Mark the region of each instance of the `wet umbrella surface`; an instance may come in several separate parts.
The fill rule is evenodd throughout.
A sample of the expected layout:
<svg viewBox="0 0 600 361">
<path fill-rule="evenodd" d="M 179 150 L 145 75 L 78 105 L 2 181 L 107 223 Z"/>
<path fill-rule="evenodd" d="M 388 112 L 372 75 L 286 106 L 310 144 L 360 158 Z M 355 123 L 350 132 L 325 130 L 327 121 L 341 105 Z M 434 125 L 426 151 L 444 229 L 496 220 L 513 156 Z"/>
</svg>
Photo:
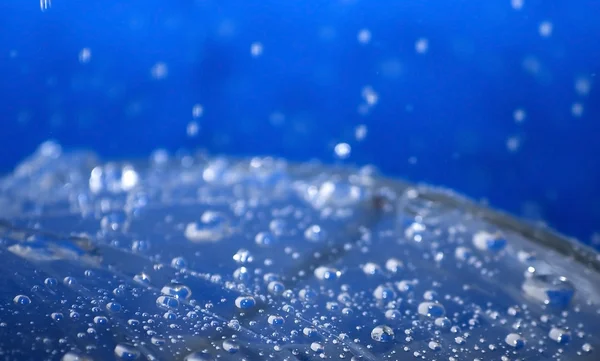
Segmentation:
<svg viewBox="0 0 600 361">
<path fill-rule="evenodd" d="M 57 144 L 45 143 L 12 173 L 0 180 L 0 358 L 7 360 L 353 360 L 597 360 L 600 328 L 600 280 L 597 254 L 547 230 L 526 226 L 498 213 L 486 210 L 449 192 L 383 178 L 367 166 L 358 170 L 325 167 L 317 164 L 291 164 L 272 158 L 237 159 L 212 157 L 199 153 L 168 155 L 157 150 L 148 161 L 104 163 L 87 152 L 63 153 Z"/>
</svg>

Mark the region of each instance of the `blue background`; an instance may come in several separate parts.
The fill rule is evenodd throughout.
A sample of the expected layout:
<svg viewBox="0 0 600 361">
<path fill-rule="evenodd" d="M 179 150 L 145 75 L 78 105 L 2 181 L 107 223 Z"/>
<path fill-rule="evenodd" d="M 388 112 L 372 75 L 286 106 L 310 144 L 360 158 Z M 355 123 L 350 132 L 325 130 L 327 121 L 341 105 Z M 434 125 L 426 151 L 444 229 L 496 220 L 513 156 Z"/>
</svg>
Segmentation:
<svg viewBox="0 0 600 361">
<path fill-rule="evenodd" d="M 269 154 L 296 160 L 318 159 L 337 163 L 332 147 L 339 142 L 347 142 L 353 147 L 348 163 L 376 165 L 384 174 L 451 187 L 472 197 L 488 199 L 491 205 L 531 219 L 543 219 L 561 231 L 589 243 L 600 238 L 592 235 L 599 229 L 600 109 L 597 86 L 600 67 L 600 2 L 596 0 L 525 0 L 522 9 L 513 9 L 510 0 L 397 0 L 391 1 L 341 0 L 167 0 L 96 1 L 53 0 L 52 7 L 43 13 L 36 0 L 0 1 L 0 143 L 2 147 L 0 170 L 9 171 L 43 141 L 52 137 L 66 148 L 91 148 L 106 157 L 145 156 L 157 148 L 205 148 L 212 152 L 240 155 Z M 197 136 L 191 137 L 186 132 L 195 103 L 204 106 Z M 358 111 L 366 102 L 361 94 L 368 85 L 377 93 L 377 101 L 365 115 Z M 151 69 L 158 63 L 164 63 L 169 73 L 162 79 L 153 78 Z M 369 132 L 363 141 L 355 140 L 355 127 L 364 123 Z M 414 44 L 423 37 L 429 42 L 426 54 L 417 53 Z M 539 27 L 545 20 L 553 25 L 550 37 L 540 36 Z M 365 45 L 356 39 L 362 28 L 370 30 L 371 40 Z M 251 56 L 250 47 L 257 41 L 264 47 L 261 56 Z M 519 108 L 527 115 L 521 123 L 515 122 L 513 114 Z M 516 152 L 506 148 L 510 137 L 520 141 Z M 84 47 L 92 51 L 88 62 L 79 61 Z M 584 110 L 581 114 L 573 114 L 574 105 Z"/>
</svg>

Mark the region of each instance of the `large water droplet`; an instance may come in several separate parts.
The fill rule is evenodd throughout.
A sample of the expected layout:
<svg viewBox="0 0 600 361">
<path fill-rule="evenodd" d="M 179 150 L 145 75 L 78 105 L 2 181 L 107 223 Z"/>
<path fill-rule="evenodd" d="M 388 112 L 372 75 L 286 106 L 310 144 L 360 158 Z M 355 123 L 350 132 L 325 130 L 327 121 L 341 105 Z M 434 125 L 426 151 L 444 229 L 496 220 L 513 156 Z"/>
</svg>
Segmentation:
<svg viewBox="0 0 600 361">
<path fill-rule="evenodd" d="M 322 266 L 320 266 L 315 269 L 314 273 L 317 279 L 322 280 L 336 280 L 341 274 L 341 272 L 336 269 Z"/>
<path fill-rule="evenodd" d="M 268 316 L 268 323 L 272 325 L 283 325 L 285 321 L 283 317 L 276 315 L 272 315 Z"/>
<path fill-rule="evenodd" d="M 381 326 L 376 326 L 371 332 L 371 337 L 374 341 L 381 342 L 391 342 L 394 340 L 395 336 L 393 329 L 391 327 L 384 325 L 379 325 Z"/>
<path fill-rule="evenodd" d="M 28 305 L 31 303 L 31 299 L 28 296 L 24 295 L 18 295 L 13 298 L 13 302 L 16 304 L 21 305 Z"/>
<path fill-rule="evenodd" d="M 227 236 L 230 232 L 230 226 L 228 218 L 224 215 L 222 213 L 210 211 L 205 211 L 201 217 L 201 219 L 199 223 L 194 222 L 187 224 L 185 231 L 185 237 L 192 242 L 204 242 L 211 241 L 213 242 L 218 241 Z"/>
<path fill-rule="evenodd" d="M 506 239 L 497 233 L 492 233 L 481 231 L 474 234 L 472 241 L 475 247 L 481 250 L 497 252 L 505 248 L 507 243 Z"/>
<path fill-rule="evenodd" d="M 165 309 L 175 309 L 179 306 L 179 302 L 176 298 L 168 296 L 160 296 L 156 299 L 156 303 L 158 307 Z"/>
<path fill-rule="evenodd" d="M 236 307 L 243 310 L 249 309 L 255 306 L 256 302 L 254 298 L 250 296 L 241 296 L 236 298 L 235 303 Z"/>
<path fill-rule="evenodd" d="M 442 304 L 435 302 L 423 302 L 418 305 L 418 314 L 432 318 L 437 318 L 441 317 L 445 315 L 445 309 Z"/>
<path fill-rule="evenodd" d="M 385 285 L 380 285 L 374 290 L 373 295 L 377 300 L 385 300 L 389 301 L 394 299 L 396 298 L 396 294 L 393 288 L 389 286 Z"/>
<path fill-rule="evenodd" d="M 166 285 L 160 290 L 163 295 L 171 296 L 180 299 L 186 300 L 190 298 L 192 294 L 191 289 L 185 285 L 177 283 L 171 283 Z"/>
<path fill-rule="evenodd" d="M 535 274 L 527 278 L 526 278 L 522 286 L 523 291 L 529 296 L 545 304 L 557 307 L 566 307 L 570 304 L 575 292 L 575 288 L 573 284 L 564 277 L 556 276 L 551 274 L 539 275 Z"/>
<path fill-rule="evenodd" d="M 122 360 L 135 360 L 140 357 L 140 352 L 133 346 L 125 344 L 119 344 L 115 347 L 114 351 L 115 355 L 121 359 Z"/>
<path fill-rule="evenodd" d="M 232 354 L 237 353 L 239 350 L 239 346 L 236 341 L 230 340 L 227 340 L 223 341 L 223 349 L 229 353 Z"/>
<path fill-rule="evenodd" d="M 549 338 L 553 340 L 558 343 L 565 344 L 569 342 L 571 338 L 571 336 L 569 332 L 563 329 L 562 329 L 554 327 L 550 330 L 549 334 Z"/>
<path fill-rule="evenodd" d="M 311 242 L 321 242 L 325 240 L 326 236 L 326 232 L 318 225 L 312 225 L 306 229 L 304 233 L 305 239 L 306 239 Z"/>
<path fill-rule="evenodd" d="M 520 349 L 524 347 L 525 345 L 525 341 L 520 335 L 513 333 L 509 333 L 505 338 L 505 343 L 512 347 L 516 349 Z"/>
<path fill-rule="evenodd" d="M 275 236 L 272 233 L 268 232 L 259 232 L 255 237 L 255 243 L 260 246 L 264 247 L 268 247 L 273 245 L 274 244 L 275 244 L 276 240 Z"/>
</svg>

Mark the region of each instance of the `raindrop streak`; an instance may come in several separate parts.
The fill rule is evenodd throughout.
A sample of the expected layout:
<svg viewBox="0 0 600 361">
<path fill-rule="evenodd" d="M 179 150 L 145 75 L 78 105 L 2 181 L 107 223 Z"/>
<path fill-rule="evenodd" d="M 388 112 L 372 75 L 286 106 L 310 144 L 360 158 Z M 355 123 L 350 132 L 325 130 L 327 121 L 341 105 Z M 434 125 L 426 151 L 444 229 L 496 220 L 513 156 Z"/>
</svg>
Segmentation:
<svg viewBox="0 0 600 361">
<path fill-rule="evenodd" d="M 52 1 L 50 0 L 40 0 L 40 8 L 42 12 L 43 12 L 49 9 L 52 5 Z"/>
</svg>

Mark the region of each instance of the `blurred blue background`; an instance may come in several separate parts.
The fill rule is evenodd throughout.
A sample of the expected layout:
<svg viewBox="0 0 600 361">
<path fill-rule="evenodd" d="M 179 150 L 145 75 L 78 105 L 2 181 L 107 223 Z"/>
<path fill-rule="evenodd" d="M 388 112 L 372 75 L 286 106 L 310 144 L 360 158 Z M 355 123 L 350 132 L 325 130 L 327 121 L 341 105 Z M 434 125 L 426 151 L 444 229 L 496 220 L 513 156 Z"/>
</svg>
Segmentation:
<svg viewBox="0 0 600 361">
<path fill-rule="evenodd" d="M 531 219 L 544 220 L 561 231 L 598 246 L 600 182 L 600 106 L 597 73 L 600 69 L 600 2 L 596 0 L 495 0 L 483 1 L 397 0 L 393 1 L 341 0 L 163 0 L 97 1 L 52 0 L 52 6 L 43 12 L 36 0 L 0 1 L 0 116 L 1 172 L 7 172 L 45 140 L 54 138 L 66 148 L 91 148 L 105 157 L 145 156 L 158 147 L 170 149 L 203 147 L 212 152 L 239 155 L 270 154 L 297 160 L 319 159 L 336 163 L 334 145 L 346 141 L 353 149 L 346 163 L 376 165 L 385 174 L 450 187 L 471 197 L 487 199 L 491 205 Z"/>
</svg>

